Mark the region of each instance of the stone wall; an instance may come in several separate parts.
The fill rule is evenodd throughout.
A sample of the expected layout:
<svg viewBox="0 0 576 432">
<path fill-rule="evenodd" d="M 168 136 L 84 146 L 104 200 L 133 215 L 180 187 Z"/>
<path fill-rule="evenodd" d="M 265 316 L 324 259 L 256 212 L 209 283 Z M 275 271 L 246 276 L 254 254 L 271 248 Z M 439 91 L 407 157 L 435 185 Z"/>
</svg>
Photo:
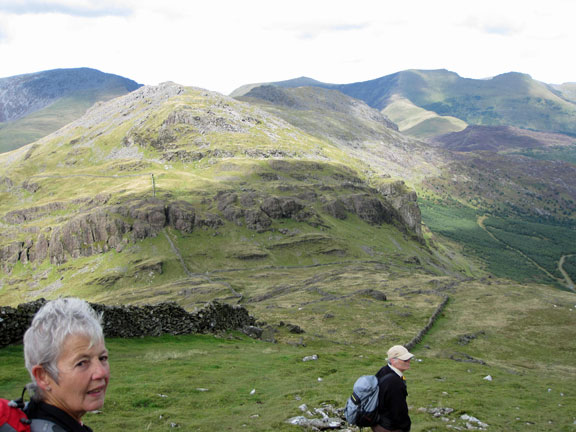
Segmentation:
<svg viewBox="0 0 576 432">
<path fill-rule="evenodd" d="M 98 304 L 91 304 L 96 311 L 103 313 L 103 329 L 106 337 L 119 337 L 124 338 L 146 336 L 158 336 L 164 334 L 214 333 L 231 330 L 238 330 L 254 335 L 255 318 L 249 315 L 248 311 L 243 307 L 214 302 L 197 311 L 190 313 L 174 303 L 161 303 L 156 305 L 134 306 L 125 305 L 121 306 L 109 306 Z M 47 300 L 41 299 L 33 302 L 21 304 L 15 308 L 7 306 L 0 307 L 0 348 L 13 344 L 21 344 L 24 333 L 29 326 L 35 314 Z"/>
<path fill-rule="evenodd" d="M 450 299 L 448 296 L 443 296 L 443 300 L 436 309 L 434 313 L 433 313 L 425 327 L 421 329 L 418 333 L 411 341 L 404 345 L 408 350 L 414 348 L 417 344 L 421 342 L 423 338 L 429 331 L 438 319 L 444 310 Z"/>
</svg>

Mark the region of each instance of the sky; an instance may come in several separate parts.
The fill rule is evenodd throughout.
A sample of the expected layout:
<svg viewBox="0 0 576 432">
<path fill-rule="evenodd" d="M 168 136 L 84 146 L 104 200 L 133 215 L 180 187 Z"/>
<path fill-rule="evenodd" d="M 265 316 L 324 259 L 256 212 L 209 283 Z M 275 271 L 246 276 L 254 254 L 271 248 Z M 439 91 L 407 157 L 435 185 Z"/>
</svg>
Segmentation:
<svg viewBox="0 0 576 432">
<path fill-rule="evenodd" d="M 481 79 L 512 71 L 527 73 L 537 80 L 553 84 L 576 81 L 574 54 L 576 46 L 576 0 L 234 0 L 0 0 L 0 78 L 52 69 L 88 67 L 130 78 L 142 84 L 153 85 L 169 81 L 228 94 L 244 84 L 285 80 L 305 76 L 327 83 L 343 84 L 366 81 L 408 69 L 447 69 L 467 78 Z"/>
</svg>

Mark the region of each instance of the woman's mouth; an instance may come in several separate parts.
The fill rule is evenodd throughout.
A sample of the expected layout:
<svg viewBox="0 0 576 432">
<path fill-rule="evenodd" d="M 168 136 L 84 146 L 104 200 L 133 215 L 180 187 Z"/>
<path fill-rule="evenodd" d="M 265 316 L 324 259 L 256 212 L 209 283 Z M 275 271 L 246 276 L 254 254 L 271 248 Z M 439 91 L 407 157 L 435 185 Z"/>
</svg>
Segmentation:
<svg viewBox="0 0 576 432">
<path fill-rule="evenodd" d="M 104 393 L 106 389 L 105 385 L 100 387 L 96 388 L 88 391 L 87 394 L 93 395 L 97 395 L 96 396 Z"/>
</svg>

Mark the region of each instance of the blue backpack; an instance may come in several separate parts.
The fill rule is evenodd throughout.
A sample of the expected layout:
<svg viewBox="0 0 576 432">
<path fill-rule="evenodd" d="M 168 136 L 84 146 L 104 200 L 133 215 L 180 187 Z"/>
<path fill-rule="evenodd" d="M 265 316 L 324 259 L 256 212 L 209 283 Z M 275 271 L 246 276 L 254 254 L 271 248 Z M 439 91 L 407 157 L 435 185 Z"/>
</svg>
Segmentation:
<svg viewBox="0 0 576 432">
<path fill-rule="evenodd" d="M 345 416 L 348 423 L 361 427 L 373 426 L 378 423 L 379 417 L 378 411 L 379 391 L 379 379 L 374 375 L 365 375 L 357 379 L 353 387 L 353 392 L 346 402 L 345 411 Z"/>
</svg>

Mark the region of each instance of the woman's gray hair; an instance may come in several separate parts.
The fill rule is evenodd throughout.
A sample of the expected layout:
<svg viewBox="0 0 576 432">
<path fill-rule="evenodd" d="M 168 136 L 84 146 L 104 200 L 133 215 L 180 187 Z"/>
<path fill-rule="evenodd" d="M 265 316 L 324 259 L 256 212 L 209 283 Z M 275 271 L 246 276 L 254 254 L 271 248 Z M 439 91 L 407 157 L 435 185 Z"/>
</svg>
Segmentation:
<svg viewBox="0 0 576 432">
<path fill-rule="evenodd" d="M 43 399 L 31 370 L 37 365 L 41 365 L 54 380 L 58 383 L 58 373 L 57 364 L 66 338 L 71 335 L 84 335 L 90 338 L 92 345 L 104 340 L 101 322 L 102 314 L 97 314 L 94 310 L 86 301 L 76 298 L 61 298 L 48 302 L 36 313 L 30 327 L 24 335 L 24 347 L 25 365 L 33 381 L 28 387 L 33 393 L 35 399 Z"/>
</svg>

